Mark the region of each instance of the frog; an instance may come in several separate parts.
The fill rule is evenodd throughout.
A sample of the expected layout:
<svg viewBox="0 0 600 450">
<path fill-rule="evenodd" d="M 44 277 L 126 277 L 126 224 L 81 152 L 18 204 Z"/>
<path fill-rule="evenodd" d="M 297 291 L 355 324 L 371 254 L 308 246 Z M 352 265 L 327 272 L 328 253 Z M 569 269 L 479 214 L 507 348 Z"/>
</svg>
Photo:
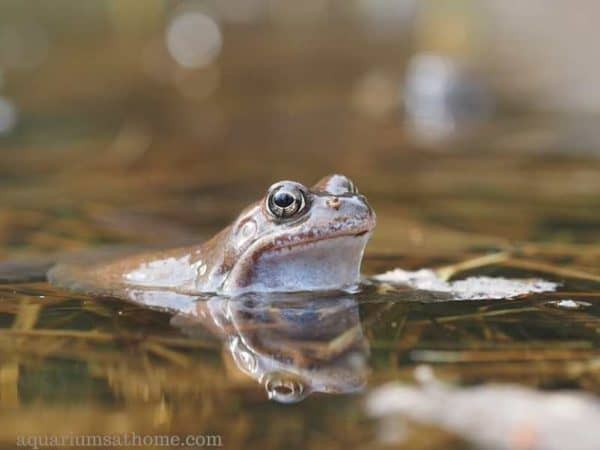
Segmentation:
<svg viewBox="0 0 600 450">
<path fill-rule="evenodd" d="M 282 180 L 271 185 L 264 196 L 244 209 L 233 222 L 207 241 L 201 244 L 116 257 L 105 257 L 83 263 L 65 263 L 54 266 L 47 274 L 49 282 L 53 285 L 87 293 L 98 290 L 111 293 L 126 292 L 128 297 L 143 297 L 145 292 L 156 293 L 172 293 L 184 296 L 211 293 L 234 296 L 249 292 L 282 292 L 350 290 L 356 287 L 360 280 L 360 268 L 366 246 L 376 224 L 376 215 L 366 199 L 348 177 L 337 173 L 325 177 L 309 188 L 296 181 Z"/>
</svg>

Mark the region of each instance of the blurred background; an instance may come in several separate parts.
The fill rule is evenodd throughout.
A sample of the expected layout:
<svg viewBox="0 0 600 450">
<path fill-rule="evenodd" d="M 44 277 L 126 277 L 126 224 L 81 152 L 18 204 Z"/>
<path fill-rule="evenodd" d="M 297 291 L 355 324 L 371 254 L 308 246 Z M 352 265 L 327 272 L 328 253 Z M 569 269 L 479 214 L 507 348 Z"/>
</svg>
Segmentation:
<svg viewBox="0 0 600 450">
<path fill-rule="evenodd" d="M 60 210 L 76 210 L 108 219 L 119 214 L 150 213 L 199 231 L 204 227 L 212 230 L 233 216 L 239 207 L 259 195 L 269 183 L 281 178 L 297 178 L 307 184 L 332 171 L 347 173 L 382 207 L 398 208 L 413 203 L 408 213 L 424 213 L 449 222 L 471 221 L 461 209 L 438 203 L 452 189 L 454 199 L 467 195 L 528 190 L 535 198 L 530 206 L 540 208 L 539 199 L 551 207 L 538 226 L 555 233 L 570 231 L 587 212 L 578 211 L 566 218 L 554 208 L 556 197 L 570 194 L 555 184 L 564 174 L 541 164 L 526 168 L 516 161 L 552 154 L 557 157 L 595 157 L 600 149 L 596 124 L 600 95 L 594 87 L 600 71 L 594 51 L 596 3 L 590 1 L 548 7 L 542 0 L 516 4 L 507 1 L 309 0 L 300 3 L 268 0 L 181 1 L 145 0 L 27 2 L 5 0 L 0 3 L 0 169 L 3 204 L 31 210 L 26 222 L 45 209 L 52 216 Z M 587 165 L 577 168 L 568 187 L 577 196 L 597 196 L 597 174 Z M 79 245 L 71 230 L 55 230 L 60 236 L 37 238 L 36 247 L 53 249 Z M 500 234 L 524 238 L 511 221 Z M 16 247 L 27 248 L 21 224 L 14 239 Z M 486 227 L 502 227 L 502 218 L 494 217 Z M 489 196 L 478 203 L 498 200 Z M 0 228 L 10 234 L 9 223 Z"/>
<path fill-rule="evenodd" d="M 355 324 L 360 319 L 370 349 L 368 389 L 394 380 L 414 384 L 413 369 L 423 362 L 434 364 L 436 376 L 460 385 L 506 382 L 546 389 L 569 388 L 600 393 L 597 345 L 600 263 L 600 60 L 597 56 L 599 3 L 594 1 L 435 0 L 156 0 L 36 1 L 0 0 L 0 258 L 34 257 L 108 245 L 169 245 L 201 241 L 227 224 L 278 179 L 294 179 L 309 185 L 331 172 L 350 176 L 378 213 L 378 225 L 367 251 L 363 271 L 368 275 L 399 267 L 414 269 L 451 264 L 505 250 L 522 259 L 510 267 L 477 269 L 472 274 L 547 278 L 562 284 L 562 292 L 513 301 L 427 304 L 403 296 L 362 298 L 350 312 Z M 380 434 L 364 416 L 362 397 L 316 396 L 288 410 L 267 401 L 263 387 L 237 372 L 217 338 L 190 336 L 171 325 L 169 315 L 110 300 L 71 295 L 48 286 L 17 265 L 25 282 L 0 284 L 0 422 L 0 443 L 14 443 L 14 432 L 124 431 L 220 432 L 229 448 L 345 448 L 372 444 Z M 468 448 L 462 438 L 428 425 L 417 425 L 403 448 Z M 547 306 L 549 302 L 570 306 L 567 311 Z"/>
<path fill-rule="evenodd" d="M 2 206 L 12 211 L 0 220 L 7 251 L 14 250 L 58 250 L 103 241 L 169 238 L 169 233 L 145 236 L 135 221 L 139 212 L 197 231 L 214 231 L 275 180 L 292 177 L 309 184 L 329 171 L 349 174 L 380 208 L 417 215 L 450 227 L 520 239 L 581 231 L 575 240 L 590 238 L 590 209 L 577 207 L 583 199 L 597 199 L 599 138 L 596 125 L 600 96 L 594 84 L 600 73 L 594 47 L 596 3 L 590 1 L 549 6 L 542 1 L 515 3 L 503 1 L 315 0 L 296 2 L 266 0 L 182 1 L 146 0 L 24 2 L 5 0 L 0 3 L 0 169 Z M 51 218 L 64 218 L 65 210 L 117 227 L 132 227 L 99 236 L 61 221 L 52 232 Z M 522 214 L 524 207 L 544 211 L 526 231 L 509 214 Z M 565 176 L 565 164 L 549 166 L 551 158 L 592 158 Z M 390 247 L 397 230 L 383 225 L 375 240 L 380 251 Z M 467 209 L 480 207 L 481 228 Z M 525 191 L 532 197 L 528 200 L 511 197 Z"/>
</svg>

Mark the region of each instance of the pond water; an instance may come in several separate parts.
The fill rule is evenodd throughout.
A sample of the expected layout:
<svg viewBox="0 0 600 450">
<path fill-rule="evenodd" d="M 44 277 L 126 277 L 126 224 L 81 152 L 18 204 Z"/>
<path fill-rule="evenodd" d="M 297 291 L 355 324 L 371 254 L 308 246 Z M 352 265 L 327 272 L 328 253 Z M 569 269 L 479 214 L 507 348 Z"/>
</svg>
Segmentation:
<svg viewBox="0 0 600 450">
<path fill-rule="evenodd" d="M 369 39 L 332 48 L 305 34 L 251 37 L 240 31 L 222 56 L 221 91 L 203 103 L 180 99 L 176 90 L 149 78 L 132 60 L 141 52 L 141 42 L 85 42 L 60 47 L 44 69 L 13 81 L 12 89 L 21 109 L 21 121 L 14 134 L 2 139 L 0 169 L 0 255 L 5 262 L 0 289 L 0 443 L 13 445 L 17 436 L 121 433 L 220 436 L 224 448 L 342 448 L 382 446 L 380 425 L 364 408 L 370 391 L 391 381 L 416 386 L 415 372 L 427 365 L 439 381 L 461 386 L 510 383 L 547 390 L 568 389 L 595 394 L 600 391 L 600 355 L 597 348 L 600 325 L 600 147 L 574 145 L 578 123 L 598 118 L 509 116 L 470 136 L 435 148 L 414 144 L 397 114 L 366 118 L 351 102 L 353 84 L 368 67 L 379 65 L 400 74 L 401 62 L 390 62 L 385 41 L 367 51 Z M 107 296 L 78 294 L 52 287 L 44 279 L 45 268 L 64 254 L 109 246 L 159 247 L 201 242 L 230 222 L 246 204 L 260 197 L 270 184 L 280 179 L 294 179 L 309 184 L 334 171 L 351 176 L 378 214 L 378 224 L 362 265 L 366 277 L 398 268 L 409 270 L 432 268 L 452 281 L 480 276 L 543 280 L 557 284 L 557 289 L 505 298 L 456 301 L 445 294 L 394 285 L 367 283 L 354 294 L 187 299 L 168 311 L 157 297 L 149 307 Z M 409 421 L 401 444 L 407 448 L 472 448 L 464 435 L 432 424 Z M 248 56 L 258 46 L 264 54 Z M 341 38 L 348 30 L 334 31 Z"/>
</svg>

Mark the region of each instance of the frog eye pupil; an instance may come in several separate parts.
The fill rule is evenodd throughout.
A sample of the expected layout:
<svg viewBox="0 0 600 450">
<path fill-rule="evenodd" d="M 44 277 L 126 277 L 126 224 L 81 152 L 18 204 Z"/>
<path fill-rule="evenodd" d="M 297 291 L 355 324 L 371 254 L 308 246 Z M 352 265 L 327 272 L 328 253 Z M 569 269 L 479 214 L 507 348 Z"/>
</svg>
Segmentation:
<svg viewBox="0 0 600 450">
<path fill-rule="evenodd" d="M 274 204 L 282 208 L 285 208 L 291 205 L 294 201 L 294 197 L 290 193 L 283 191 L 279 191 L 273 196 L 273 200 Z"/>
<path fill-rule="evenodd" d="M 295 187 L 281 186 L 270 191 L 266 205 L 269 213 L 274 217 L 278 219 L 288 219 L 298 215 L 305 211 L 306 200 L 304 192 L 300 189 Z"/>
</svg>

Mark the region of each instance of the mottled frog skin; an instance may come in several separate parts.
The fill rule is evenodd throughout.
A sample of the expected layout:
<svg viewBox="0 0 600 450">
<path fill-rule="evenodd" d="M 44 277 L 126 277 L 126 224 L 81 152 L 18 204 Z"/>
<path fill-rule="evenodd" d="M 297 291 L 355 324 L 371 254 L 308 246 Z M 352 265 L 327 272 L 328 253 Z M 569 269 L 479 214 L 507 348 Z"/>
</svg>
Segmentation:
<svg viewBox="0 0 600 450">
<path fill-rule="evenodd" d="M 86 286 L 102 286 L 104 290 L 132 289 L 168 291 L 191 295 L 206 293 L 233 295 L 249 292 L 283 292 L 344 289 L 356 285 L 360 277 L 360 266 L 365 246 L 375 225 L 375 215 L 364 196 L 359 194 L 354 184 L 343 175 L 332 175 L 324 178 L 309 189 L 301 184 L 293 181 L 281 181 L 271 186 L 265 197 L 244 209 L 234 222 L 204 244 L 150 253 L 138 254 L 88 265 L 62 264 L 50 270 L 48 277 L 53 284 L 77 290 L 85 290 Z"/>
</svg>

